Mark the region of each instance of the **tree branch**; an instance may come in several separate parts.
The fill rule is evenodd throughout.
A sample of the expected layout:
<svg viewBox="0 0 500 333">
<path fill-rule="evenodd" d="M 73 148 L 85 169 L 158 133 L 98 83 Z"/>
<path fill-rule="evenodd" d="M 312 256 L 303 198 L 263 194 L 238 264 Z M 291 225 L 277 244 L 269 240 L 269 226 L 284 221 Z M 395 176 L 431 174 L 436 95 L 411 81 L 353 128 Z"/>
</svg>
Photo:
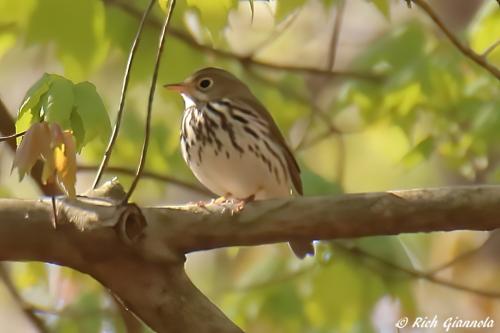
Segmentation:
<svg viewBox="0 0 500 333">
<path fill-rule="evenodd" d="M 4 284 L 6 288 L 17 305 L 18 305 L 25 316 L 29 321 L 36 329 L 40 333 L 48 333 L 49 331 L 44 322 L 34 313 L 33 308 L 28 305 L 22 297 L 14 284 L 11 279 L 4 265 L 0 265 L 0 279 Z"/>
<path fill-rule="evenodd" d="M 162 28 L 160 36 L 154 68 L 150 88 L 148 99 L 145 127 L 145 134 L 140 159 L 135 176 L 124 200 L 124 203 L 128 202 L 136 187 L 140 179 L 145 166 L 149 144 L 150 132 L 152 109 L 159 69 L 165 43 L 166 39 L 166 35 L 175 6 L 177 0 L 168 0 L 168 8 Z M 154 3 L 154 0 L 151 2 Z"/>
<path fill-rule="evenodd" d="M 184 254 L 189 252 L 231 246 L 254 245 L 298 240 L 351 238 L 378 235 L 393 235 L 401 233 L 464 230 L 492 230 L 500 227 L 500 186 L 473 186 L 469 187 L 423 189 L 383 193 L 351 194 L 334 197 L 310 197 L 282 200 L 260 201 L 248 204 L 242 212 L 232 216 L 228 205 L 153 207 L 139 208 L 133 205 L 118 205 L 125 193 L 108 198 L 105 194 L 113 191 L 103 191 L 104 198 L 81 197 L 77 200 L 57 198 L 57 212 L 59 223 L 56 230 L 51 226 L 52 210 L 50 199 L 29 200 L 0 199 L 0 260 L 36 260 L 68 266 L 91 275 L 114 293 L 132 311 L 153 329 L 159 332 L 216 332 L 221 333 L 242 331 L 233 324 L 193 286 L 183 270 Z M 422 272 L 422 278 L 455 288 L 472 292 L 471 288 L 454 285 Z"/>
<path fill-rule="evenodd" d="M 380 76 L 372 73 L 355 71 L 340 70 L 334 71 L 302 66 L 286 65 L 263 61 L 251 57 L 239 55 L 228 51 L 213 48 L 209 46 L 201 44 L 184 32 L 175 28 L 171 28 L 167 33 L 185 43 L 189 46 L 206 54 L 214 55 L 221 58 L 234 60 L 239 62 L 243 66 L 253 65 L 264 68 L 275 70 L 285 71 L 304 74 L 312 74 L 331 78 L 338 77 L 344 77 L 360 79 L 375 80 L 380 79 Z M 141 13 L 133 6 L 121 0 L 102 0 L 104 4 L 114 6 L 121 9 L 125 12 L 137 19 L 141 17 Z M 148 21 L 150 25 L 159 28 L 162 23 L 152 17 Z"/>
<path fill-rule="evenodd" d="M 212 196 L 213 194 L 208 190 L 201 185 L 188 182 L 179 179 L 172 176 L 162 174 L 149 171 L 143 171 L 143 177 L 148 178 L 175 185 L 204 196 Z M 135 170 L 124 167 L 112 166 L 106 167 L 106 172 L 115 173 L 119 173 L 131 176 L 135 176 Z M 85 165 L 78 165 L 77 172 L 91 172 L 97 170 L 99 166 Z"/>
<path fill-rule="evenodd" d="M 148 6 L 145 10 L 140 21 L 138 29 L 130 50 L 123 80 L 118 111 L 112 133 L 109 139 L 109 141 L 102 160 L 91 188 L 96 189 L 103 174 L 108 164 L 115 143 L 119 132 L 124 109 L 130 74 L 135 55 L 138 48 L 144 25 L 149 14 L 156 0 L 151 0 Z"/>
<path fill-rule="evenodd" d="M 484 297 L 500 299 L 500 292 L 479 289 L 458 284 L 438 277 L 433 274 L 418 271 L 410 268 L 402 267 L 385 259 L 372 254 L 360 248 L 356 247 L 349 248 L 349 247 L 339 244 L 335 244 L 335 248 L 341 250 L 354 256 L 359 256 L 368 259 L 394 271 L 402 273 L 412 278 L 425 280 L 432 283 L 460 291 L 466 292 Z"/>
<path fill-rule="evenodd" d="M 411 0 L 416 4 L 425 12 L 440 29 L 448 38 L 456 48 L 460 50 L 465 56 L 473 61 L 478 65 L 482 67 L 489 72 L 498 79 L 500 80 L 500 70 L 488 62 L 485 57 L 482 56 L 473 51 L 471 48 L 460 42 L 456 36 L 447 28 L 443 22 L 425 0 Z"/>
</svg>

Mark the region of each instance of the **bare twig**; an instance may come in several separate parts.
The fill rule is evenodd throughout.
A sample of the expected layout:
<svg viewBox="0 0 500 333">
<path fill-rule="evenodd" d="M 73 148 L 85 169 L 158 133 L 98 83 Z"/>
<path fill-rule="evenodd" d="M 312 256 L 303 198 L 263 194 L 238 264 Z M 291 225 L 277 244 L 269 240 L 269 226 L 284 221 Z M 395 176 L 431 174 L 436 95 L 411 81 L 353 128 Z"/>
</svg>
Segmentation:
<svg viewBox="0 0 500 333">
<path fill-rule="evenodd" d="M 126 95 L 133 61 L 138 47 L 145 22 L 152 8 L 156 1 L 155 0 L 151 0 L 143 14 L 135 37 L 130 50 L 123 80 L 119 106 L 114 127 L 102 160 L 96 175 L 92 188 L 94 189 L 98 186 L 99 182 L 108 163 L 116 140 L 118 135 L 122 118 L 125 104 Z"/>
<path fill-rule="evenodd" d="M 144 170 L 142 174 L 144 177 L 149 178 L 178 186 L 197 193 L 201 195 L 206 195 L 210 196 L 212 193 L 200 185 L 192 184 L 170 176 Z M 135 170 L 130 169 L 123 167 L 112 166 L 108 166 L 105 172 L 121 173 L 126 175 L 135 176 Z M 77 171 L 82 171 L 86 172 L 91 171 L 95 171 L 99 166 L 85 165 L 78 165 Z"/>
<path fill-rule="evenodd" d="M 345 0 L 339 0 L 337 5 L 337 9 L 331 41 L 327 59 L 327 64 L 326 69 L 331 70 L 334 68 L 338 46 L 338 42 L 342 23 L 345 7 Z"/>
<path fill-rule="evenodd" d="M 487 58 L 489 54 L 497 48 L 500 44 L 500 39 L 499 39 L 491 45 L 483 52 L 482 56 L 483 58 Z"/>
<path fill-rule="evenodd" d="M 40 333 L 49 333 L 49 331 L 42 319 L 37 316 L 34 312 L 32 307 L 27 304 L 19 293 L 16 287 L 12 281 L 4 265 L 0 262 L 0 278 L 13 299 L 20 308 L 25 316 L 36 329 Z"/>
<path fill-rule="evenodd" d="M 337 11 L 334 24 L 334 28 L 332 34 L 332 39 L 330 45 L 328 56 L 327 69 L 334 69 L 335 63 L 338 47 L 338 43 L 342 24 L 343 17 L 345 10 L 345 0 L 340 0 L 337 5 Z M 332 120 L 325 115 L 323 118 L 327 124 L 329 129 L 332 134 L 335 133 L 336 134 L 338 152 L 337 165 L 337 183 L 342 184 L 344 179 L 345 169 L 346 154 L 345 141 L 343 137 L 341 132 L 335 127 Z M 317 113 L 323 116 L 324 115 L 319 109 Z"/>
<path fill-rule="evenodd" d="M 55 196 L 51 196 L 52 209 L 53 215 L 53 221 L 52 221 L 54 229 L 57 228 L 58 222 L 57 207 L 56 202 L 56 198 Z"/>
<path fill-rule="evenodd" d="M 168 33 L 179 40 L 184 42 L 191 47 L 205 53 L 217 56 L 221 58 L 230 59 L 240 62 L 244 66 L 254 65 L 260 67 L 275 70 L 286 71 L 296 73 L 304 73 L 333 78 L 340 77 L 361 79 L 374 80 L 378 80 L 382 77 L 373 73 L 365 72 L 341 70 L 334 71 L 302 66 L 286 65 L 263 61 L 246 56 L 239 55 L 228 51 L 217 49 L 201 44 L 184 32 L 173 27 Z M 136 18 L 140 17 L 140 12 L 133 6 L 121 0 L 102 0 L 105 4 L 115 6 L 122 9 L 127 13 Z M 153 26 L 158 27 L 162 24 L 157 20 L 152 18 L 147 21 Z"/>
<path fill-rule="evenodd" d="M 484 57 L 476 53 L 468 46 L 460 42 L 456 36 L 448 29 L 440 18 L 429 5 L 425 0 L 411 0 L 416 4 L 423 10 L 449 39 L 455 47 L 459 49 L 465 56 L 473 61 L 478 65 L 482 67 L 489 72 L 498 79 L 500 80 L 500 70 L 494 66 L 489 63 Z"/>
<path fill-rule="evenodd" d="M 7 141 L 13 139 L 15 139 L 22 136 L 26 134 L 26 131 L 24 131 L 22 132 L 13 134 L 6 136 L 0 137 L 0 142 Z"/>
<path fill-rule="evenodd" d="M 145 165 L 149 143 L 152 108 L 159 68 L 166 38 L 166 32 L 167 32 L 172 14 L 175 7 L 176 0 L 170 0 L 169 5 L 160 37 L 153 75 L 151 83 L 148 101 L 147 110 L 145 134 L 140 161 L 137 170 L 136 175 L 124 200 L 124 203 L 128 202 L 136 187 L 140 179 Z"/>
<path fill-rule="evenodd" d="M 378 263 L 388 268 L 406 275 L 413 278 L 426 280 L 426 281 L 449 288 L 473 294 L 484 297 L 499 299 L 500 297 L 500 292 L 479 289 L 459 284 L 427 274 L 427 273 L 400 266 L 390 261 L 372 254 L 358 247 L 349 247 L 339 243 L 335 243 L 334 248 L 338 249 L 355 256 L 360 256 Z"/>
<path fill-rule="evenodd" d="M 117 296 L 110 292 L 110 295 L 123 321 L 125 328 L 126 333 L 139 333 L 143 332 L 143 325 L 139 319 L 128 309 L 126 307 L 120 300 Z"/>
</svg>

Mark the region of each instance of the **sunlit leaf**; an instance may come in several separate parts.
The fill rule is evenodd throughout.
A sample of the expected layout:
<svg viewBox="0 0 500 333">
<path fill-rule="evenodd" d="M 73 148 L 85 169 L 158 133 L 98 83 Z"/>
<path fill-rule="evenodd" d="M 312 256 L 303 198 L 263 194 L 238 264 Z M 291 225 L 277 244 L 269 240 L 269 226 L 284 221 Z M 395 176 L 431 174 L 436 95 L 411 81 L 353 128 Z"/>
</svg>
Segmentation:
<svg viewBox="0 0 500 333">
<path fill-rule="evenodd" d="M 33 124 L 40 121 L 41 119 L 40 111 L 41 107 L 40 99 L 48 90 L 51 82 L 53 81 L 53 76 L 48 74 L 44 74 L 27 92 L 19 109 L 16 122 L 16 132 L 21 132 L 26 130 Z M 18 145 L 21 140 L 21 138 L 18 138 Z"/>
<path fill-rule="evenodd" d="M 187 4 L 197 10 L 203 23 L 212 33 L 216 35 L 226 26 L 229 13 L 231 9 L 237 6 L 238 1 L 234 0 L 220 0 L 216 1 L 210 0 L 186 0 Z"/>
<path fill-rule="evenodd" d="M 422 140 L 413 148 L 402 158 L 402 163 L 408 167 L 412 167 L 423 161 L 428 159 L 430 155 L 434 152 L 435 148 L 435 139 L 429 136 Z"/>
<path fill-rule="evenodd" d="M 105 23 L 104 8 L 102 1 L 94 0 L 69 2 L 65 0 L 45 0 L 36 2 L 36 6 L 32 12 L 27 30 L 27 42 L 32 43 L 54 43 L 56 47 L 56 54 L 65 67 L 65 75 L 77 80 L 81 80 L 92 70 L 101 64 L 107 53 L 109 42 L 105 37 Z"/>
<path fill-rule="evenodd" d="M 54 164 L 58 180 L 63 186 L 66 192 L 70 198 L 74 198 L 76 195 L 75 187 L 76 181 L 76 147 L 72 133 L 66 130 L 63 134 L 63 143 L 54 148 Z"/>
<path fill-rule="evenodd" d="M 486 4 L 478 14 L 476 19 L 470 30 L 470 39 L 472 48 L 480 54 L 484 52 L 490 47 L 497 43 L 500 35 L 500 13 L 499 6 L 492 1 L 492 2 Z M 488 56 L 489 61 L 490 61 L 497 65 L 500 65 L 500 46 L 497 46 Z"/>
<path fill-rule="evenodd" d="M 49 88 L 46 93 L 42 96 L 41 101 L 42 105 L 41 112 L 44 120 L 48 122 L 53 122 L 58 124 L 64 128 L 70 128 L 70 121 L 71 113 L 73 109 L 74 101 L 73 83 L 70 81 L 60 76 L 53 76 L 53 80 L 50 84 Z"/>
<path fill-rule="evenodd" d="M 77 139 L 83 134 L 84 138 L 80 145 L 84 145 L 96 137 L 100 137 L 103 141 L 108 138 L 111 127 L 109 118 L 105 106 L 94 85 L 88 82 L 77 83 L 74 87 L 75 105 L 74 111 L 76 114 L 72 116 L 72 122 L 77 126 L 73 129 Z M 80 124 L 79 120 L 81 120 L 81 124 L 83 128 L 79 128 Z"/>
<path fill-rule="evenodd" d="M 75 110 L 71 113 L 70 121 L 72 130 L 76 141 L 76 148 L 79 153 L 85 144 L 85 137 L 86 131 L 85 133 L 84 123 L 79 113 Z"/>
</svg>

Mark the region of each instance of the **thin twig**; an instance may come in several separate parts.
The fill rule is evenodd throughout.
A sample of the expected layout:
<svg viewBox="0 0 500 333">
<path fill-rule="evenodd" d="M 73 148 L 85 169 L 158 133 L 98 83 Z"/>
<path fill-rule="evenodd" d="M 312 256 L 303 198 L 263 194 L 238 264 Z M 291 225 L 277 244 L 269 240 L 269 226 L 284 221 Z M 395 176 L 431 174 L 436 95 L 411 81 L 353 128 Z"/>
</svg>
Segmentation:
<svg viewBox="0 0 500 333">
<path fill-rule="evenodd" d="M 337 5 L 337 8 L 332 37 L 328 54 L 327 60 L 327 64 L 326 68 L 329 70 L 333 70 L 335 63 L 337 52 L 338 46 L 338 42 L 343 18 L 345 7 L 345 0 L 340 0 Z"/>
<path fill-rule="evenodd" d="M 217 56 L 221 58 L 230 59 L 240 62 L 244 66 L 254 65 L 260 67 L 275 70 L 286 71 L 296 73 L 303 73 L 332 78 L 340 77 L 373 80 L 380 80 L 381 76 L 373 73 L 367 72 L 340 70 L 332 71 L 309 67 L 278 64 L 259 60 L 246 56 L 239 55 L 228 51 L 213 48 L 209 46 L 201 44 L 184 32 L 178 29 L 171 28 L 168 33 L 173 37 L 177 38 L 193 48 L 205 53 Z M 131 5 L 120 0 L 101 0 L 107 5 L 117 6 L 130 15 L 137 18 L 140 17 L 140 12 Z M 162 24 L 157 20 L 151 17 L 148 21 L 152 26 L 158 27 Z"/>
<path fill-rule="evenodd" d="M 96 189 L 107 165 L 111 156 L 112 151 L 119 132 L 125 103 L 126 96 L 132 65 L 140 40 L 146 20 L 152 8 L 156 1 L 155 0 L 151 0 L 143 14 L 135 37 L 130 50 L 125 72 L 123 80 L 118 112 L 116 118 L 114 127 L 102 160 L 93 183 L 92 189 Z"/>
<path fill-rule="evenodd" d="M 447 28 L 443 22 L 425 0 L 411 0 L 416 4 L 424 11 L 441 30 L 448 38 L 463 54 L 474 62 L 488 71 L 498 79 L 500 80 L 500 70 L 494 66 L 489 63 L 485 58 L 478 54 L 473 51 L 470 47 L 465 45 L 459 41 L 457 37 Z"/>
<path fill-rule="evenodd" d="M 13 139 L 15 139 L 22 136 L 26 134 L 26 131 L 22 131 L 24 132 L 16 133 L 11 135 L 0 137 L 0 142 L 7 141 Z"/>
<path fill-rule="evenodd" d="M 14 284 L 11 279 L 4 265 L 0 262 L 0 278 L 4 284 L 11 296 L 21 309 L 23 313 L 30 322 L 37 330 L 40 333 L 49 333 L 49 331 L 42 319 L 37 316 L 34 312 L 32 307 L 27 304 L 22 297 Z"/>
<path fill-rule="evenodd" d="M 500 292 L 479 289 L 459 284 L 427 274 L 427 273 L 400 266 L 394 263 L 372 254 L 358 247 L 351 248 L 339 243 L 335 243 L 334 247 L 355 256 L 360 256 L 378 263 L 392 270 L 397 271 L 413 278 L 425 280 L 432 283 L 453 289 L 474 294 L 480 296 L 497 299 L 500 298 Z"/>
<path fill-rule="evenodd" d="M 327 61 L 327 69 L 333 70 L 335 64 L 338 47 L 338 44 L 343 18 L 345 11 L 345 0 L 340 0 L 337 5 L 337 10 L 332 35 L 332 39 L 330 45 Z M 344 177 L 345 172 L 346 150 L 345 145 L 345 141 L 340 130 L 336 134 L 338 152 L 337 165 L 337 175 L 336 179 L 339 184 L 342 184 Z M 337 131 L 337 128 L 334 126 L 332 120 L 325 116 L 325 120 L 328 125 L 330 131 L 333 133 Z M 319 109 L 318 111 L 322 116 L 323 114 Z"/>
<path fill-rule="evenodd" d="M 53 217 L 53 221 L 52 221 L 54 229 L 56 229 L 58 225 L 58 218 L 57 211 L 56 198 L 55 196 L 51 196 L 52 209 Z"/>
<path fill-rule="evenodd" d="M 487 58 L 489 54 L 497 48 L 500 44 L 500 39 L 499 39 L 491 45 L 483 52 L 482 56 L 483 58 Z"/>
<path fill-rule="evenodd" d="M 159 68 L 166 38 L 166 32 L 167 32 L 172 14 L 175 7 L 176 0 L 170 0 L 169 5 L 160 37 L 153 75 L 148 100 L 146 122 L 145 135 L 139 164 L 137 170 L 136 174 L 129 189 L 123 203 L 127 203 L 134 191 L 141 177 L 145 165 L 149 143 L 152 108 Z"/>
<path fill-rule="evenodd" d="M 207 195 L 211 197 L 212 193 L 203 187 L 198 185 L 189 183 L 173 177 L 145 170 L 144 170 L 141 176 L 148 178 L 175 185 L 197 193 L 201 195 Z M 105 172 L 121 173 L 126 175 L 135 176 L 135 170 L 130 169 L 123 167 L 112 166 L 108 166 Z M 85 172 L 94 171 L 98 168 L 98 166 L 86 165 L 79 165 L 76 170 Z"/>
</svg>

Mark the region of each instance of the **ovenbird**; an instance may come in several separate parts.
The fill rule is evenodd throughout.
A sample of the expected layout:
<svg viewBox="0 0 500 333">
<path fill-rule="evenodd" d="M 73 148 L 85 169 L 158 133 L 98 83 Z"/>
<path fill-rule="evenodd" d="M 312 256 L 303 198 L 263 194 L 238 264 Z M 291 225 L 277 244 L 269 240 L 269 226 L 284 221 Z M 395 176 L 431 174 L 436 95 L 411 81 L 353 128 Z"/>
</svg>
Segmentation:
<svg viewBox="0 0 500 333">
<path fill-rule="evenodd" d="M 181 129 L 181 144 L 182 156 L 198 180 L 214 193 L 228 199 L 247 201 L 287 197 L 294 193 L 302 195 L 302 187 L 299 166 L 270 114 L 244 83 L 227 71 L 216 68 L 205 68 L 196 72 L 181 83 L 164 85 L 168 89 L 181 93 L 185 103 Z M 296 255 L 301 258 L 308 254 L 314 255 L 314 248 L 311 242 L 290 242 L 290 246 Z"/>
</svg>

